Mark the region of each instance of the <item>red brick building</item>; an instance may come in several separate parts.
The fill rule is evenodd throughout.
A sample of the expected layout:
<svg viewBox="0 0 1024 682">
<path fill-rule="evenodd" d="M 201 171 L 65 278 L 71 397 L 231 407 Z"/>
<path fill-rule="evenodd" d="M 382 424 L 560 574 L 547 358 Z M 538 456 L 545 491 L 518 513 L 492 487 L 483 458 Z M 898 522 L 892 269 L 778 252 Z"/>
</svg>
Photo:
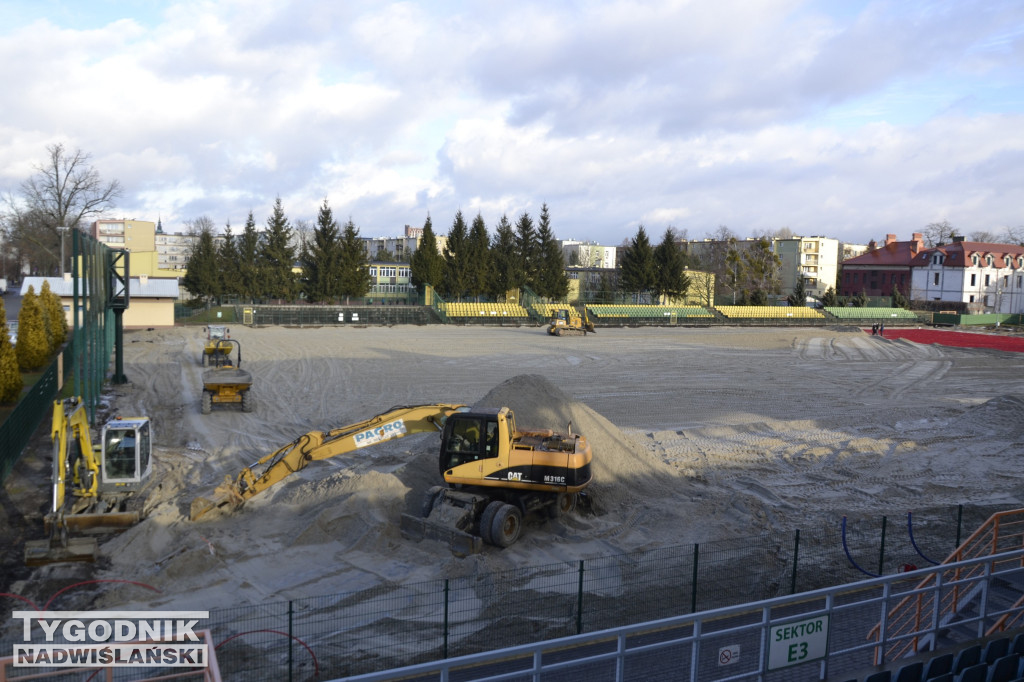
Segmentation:
<svg viewBox="0 0 1024 682">
<path fill-rule="evenodd" d="M 888 234 L 884 245 L 879 247 L 873 242 L 869 244 L 869 250 L 862 255 L 843 261 L 841 265 L 842 273 L 838 295 L 846 297 L 853 296 L 863 293 L 870 297 L 882 297 L 891 296 L 896 287 L 906 297 L 910 297 L 912 277 L 912 265 L 916 256 L 925 249 L 922 233 L 913 233 L 911 241 L 896 241 L 896 235 Z"/>
</svg>

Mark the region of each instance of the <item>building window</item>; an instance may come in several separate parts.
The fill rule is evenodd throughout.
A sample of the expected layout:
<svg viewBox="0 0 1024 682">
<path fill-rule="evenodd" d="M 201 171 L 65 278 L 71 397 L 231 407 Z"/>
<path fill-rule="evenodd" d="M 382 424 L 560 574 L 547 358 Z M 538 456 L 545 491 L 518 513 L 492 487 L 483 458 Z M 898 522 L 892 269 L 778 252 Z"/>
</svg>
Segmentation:
<svg viewBox="0 0 1024 682">
<path fill-rule="evenodd" d="M 940 274 L 935 272 L 933 276 L 934 278 L 933 284 L 935 285 L 939 285 L 939 280 Z"/>
<path fill-rule="evenodd" d="M 990 285 L 990 276 L 991 275 L 987 274 L 985 276 L 985 281 L 984 283 L 986 287 Z"/>
<path fill-rule="evenodd" d="M 970 286 L 975 286 L 977 277 L 976 274 L 971 274 L 970 281 Z"/>
<path fill-rule="evenodd" d="M 970 295 L 969 298 L 969 302 L 971 303 L 975 302 L 975 297 L 974 295 Z"/>
<path fill-rule="evenodd" d="M 369 270 L 369 274 L 372 278 L 377 276 L 377 268 L 375 267 L 370 267 Z"/>
</svg>

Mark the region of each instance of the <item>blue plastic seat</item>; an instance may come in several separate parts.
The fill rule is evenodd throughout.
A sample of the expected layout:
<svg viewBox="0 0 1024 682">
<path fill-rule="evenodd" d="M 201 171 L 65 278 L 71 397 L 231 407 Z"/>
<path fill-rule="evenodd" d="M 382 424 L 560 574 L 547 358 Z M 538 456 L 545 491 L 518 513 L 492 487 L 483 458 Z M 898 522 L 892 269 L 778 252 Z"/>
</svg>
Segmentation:
<svg viewBox="0 0 1024 682">
<path fill-rule="evenodd" d="M 1013 641 L 1010 651 L 1012 653 L 1016 653 L 1024 658 L 1024 631 L 1016 635 Z"/>
<path fill-rule="evenodd" d="M 981 657 L 980 661 L 989 665 L 993 664 L 997 660 L 1005 656 L 1009 653 L 1009 649 L 1010 641 L 1009 637 L 1001 637 L 1003 638 L 993 639 L 986 643 Z"/>
<path fill-rule="evenodd" d="M 952 672 L 952 667 L 954 656 L 952 653 L 947 653 L 935 657 L 929 660 L 924 670 L 923 679 L 929 681 L 940 676 Z"/>
<path fill-rule="evenodd" d="M 984 663 L 980 663 L 966 667 L 956 677 L 956 682 L 986 682 L 988 674 L 988 666 Z"/>
<path fill-rule="evenodd" d="M 952 670 L 954 675 L 959 675 L 967 668 L 975 665 L 980 662 L 981 646 L 976 644 L 965 648 L 958 652 L 955 657 Z"/>
<path fill-rule="evenodd" d="M 864 682 L 890 682 L 892 678 L 891 670 L 884 670 L 869 674 L 869 675 L 864 678 Z"/>
<path fill-rule="evenodd" d="M 920 661 L 903 665 L 898 671 L 895 678 L 895 682 L 921 682 L 924 664 Z"/>
<path fill-rule="evenodd" d="M 998 659 L 989 666 L 988 674 L 986 682 L 1012 682 L 1017 676 L 1020 656 L 1014 653 L 1002 657 Z"/>
</svg>

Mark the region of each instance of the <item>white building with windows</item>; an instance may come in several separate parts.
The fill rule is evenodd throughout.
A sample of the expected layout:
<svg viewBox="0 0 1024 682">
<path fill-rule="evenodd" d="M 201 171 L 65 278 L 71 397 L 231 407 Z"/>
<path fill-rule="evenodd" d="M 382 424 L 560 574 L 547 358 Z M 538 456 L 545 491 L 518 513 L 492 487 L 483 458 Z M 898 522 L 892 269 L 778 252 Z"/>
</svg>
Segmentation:
<svg viewBox="0 0 1024 682">
<path fill-rule="evenodd" d="M 954 237 L 953 243 L 924 250 L 915 257 L 912 263 L 911 300 L 959 302 L 966 303 L 970 313 L 996 313 L 1015 314 L 1024 313 L 1024 247 L 1011 245 L 964 241 L 959 237 Z"/>
<path fill-rule="evenodd" d="M 840 245 L 838 240 L 819 236 L 809 237 L 776 238 L 772 239 L 773 249 L 780 259 L 779 271 L 781 292 L 787 295 L 793 292 L 798 281 L 802 278 L 806 294 L 819 300 L 829 288 L 837 286 Z"/>
<path fill-rule="evenodd" d="M 562 240 L 561 246 L 565 262 L 570 266 L 585 268 L 595 268 L 615 270 L 616 266 L 616 247 L 603 246 L 593 242 L 587 242 L 572 240 Z"/>
</svg>

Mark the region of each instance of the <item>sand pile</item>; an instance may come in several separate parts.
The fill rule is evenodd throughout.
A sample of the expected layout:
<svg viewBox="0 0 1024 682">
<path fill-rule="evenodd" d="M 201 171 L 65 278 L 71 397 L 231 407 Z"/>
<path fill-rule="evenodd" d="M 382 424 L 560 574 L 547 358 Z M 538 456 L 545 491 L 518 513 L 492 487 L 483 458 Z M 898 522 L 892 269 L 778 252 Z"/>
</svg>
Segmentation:
<svg viewBox="0 0 1024 682">
<path fill-rule="evenodd" d="M 509 407 L 514 411 L 518 429 L 549 429 L 563 433 L 571 430 L 588 438 L 593 452 L 593 482 L 589 491 L 594 512 L 602 516 L 649 498 L 670 497 L 679 494 L 681 483 L 678 479 L 678 472 L 661 461 L 628 437 L 612 423 L 587 406 L 574 400 L 541 375 L 518 375 L 502 383 L 476 403 L 476 407 Z"/>
</svg>

